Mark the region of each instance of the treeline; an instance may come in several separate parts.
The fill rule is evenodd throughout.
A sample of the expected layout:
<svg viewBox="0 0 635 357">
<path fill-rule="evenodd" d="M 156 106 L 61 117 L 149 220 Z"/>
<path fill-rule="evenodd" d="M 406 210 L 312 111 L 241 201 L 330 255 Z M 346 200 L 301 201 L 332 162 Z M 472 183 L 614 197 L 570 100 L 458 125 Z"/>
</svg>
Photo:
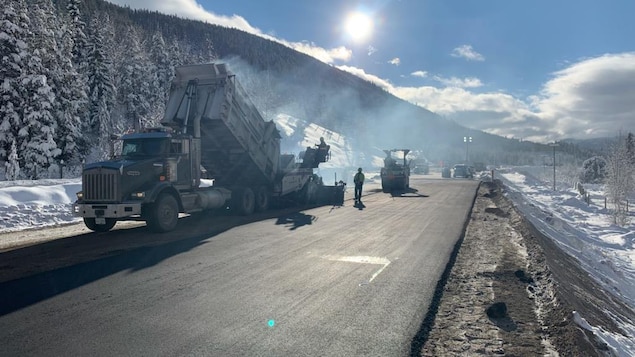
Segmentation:
<svg viewBox="0 0 635 357">
<path fill-rule="evenodd" d="M 0 162 L 4 163 L 6 179 L 47 177 L 49 168 L 60 164 L 73 165 L 101 158 L 108 152 L 108 134 L 121 132 L 127 129 L 157 124 L 162 115 L 167 92 L 175 66 L 189 62 L 207 62 L 214 58 L 211 42 L 207 53 L 193 52 L 174 41 L 166 41 L 160 31 L 144 32 L 130 22 L 121 22 L 116 26 L 109 12 L 95 12 L 88 16 L 81 12 L 88 5 L 80 0 L 71 0 L 65 3 L 63 8 L 49 0 L 5 0 L 0 17 L 0 48 L 2 85 L 0 89 Z"/>
</svg>

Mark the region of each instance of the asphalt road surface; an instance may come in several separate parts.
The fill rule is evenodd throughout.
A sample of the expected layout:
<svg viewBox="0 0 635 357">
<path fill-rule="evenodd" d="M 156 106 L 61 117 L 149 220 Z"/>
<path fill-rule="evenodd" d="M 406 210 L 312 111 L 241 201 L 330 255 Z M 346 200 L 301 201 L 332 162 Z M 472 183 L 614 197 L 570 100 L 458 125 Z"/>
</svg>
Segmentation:
<svg viewBox="0 0 635 357">
<path fill-rule="evenodd" d="M 371 186 L 363 199 L 364 207 L 354 207 L 349 199 L 340 207 L 325 206 L 304 210 L 270 212 L 249 218 L 202 215 L 183 218 L 174 232 L 158 235 L 148 233 L 142 225 L 118 225 L 115 231 L 107 233 L 87 233 L 79 224 L 47 231 L 65 237 L 0 253 L 0 355 L 119 355 L 304 356 L 389 356 L 408 355 L 421 328 L 437 284 L 464 229 L 478 186 L 478 181 L 420 177 L 412 179 L 410 191 L 399 195 L 383 193 Z"/>
</svg>

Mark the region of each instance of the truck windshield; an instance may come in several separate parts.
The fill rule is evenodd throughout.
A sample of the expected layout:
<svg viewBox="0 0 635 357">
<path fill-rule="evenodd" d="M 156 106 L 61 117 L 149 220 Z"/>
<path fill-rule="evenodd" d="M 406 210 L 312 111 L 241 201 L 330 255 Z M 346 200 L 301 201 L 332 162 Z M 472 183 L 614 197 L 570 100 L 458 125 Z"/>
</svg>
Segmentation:
<svg viewBox="0 0 635 357">
<path fill-rule="evenodd" d="M 129 158 L 133 157 L 156 156 L 166 153 L 167 141 L 163 139 L 144 139 L 142 140 L 136 139 L 134 140 L 125 140 L 123 144 L 122 151 L 122 156 Z"/>
</svg>

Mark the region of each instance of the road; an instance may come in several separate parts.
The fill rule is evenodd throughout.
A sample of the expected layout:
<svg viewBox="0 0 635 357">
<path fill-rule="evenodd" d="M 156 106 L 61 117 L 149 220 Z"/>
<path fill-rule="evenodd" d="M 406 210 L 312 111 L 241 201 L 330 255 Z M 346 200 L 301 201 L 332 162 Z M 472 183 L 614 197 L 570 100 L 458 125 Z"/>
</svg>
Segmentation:
<svg viewBox="0 0 635 357">
<path fill-rule="evenodd" d="M 278 211 L 248 218 L 196 215 L 182 219 L 176 231 L 160 235 L 151 235 L 142 227 L 128 226 L 109 233 L 82 233 L 80 226 L 69 227 L 64 238 L 0 254 L 0 349 L 3 355 L 107 355 L 320 356 L 362 355 L 367 356 L 408 355 L 421 329 L 438 282 L 461 235 L 475 196 L 478 182 L 469 180 L 441 180 L 421 176 L 413 179 L 411 192 L 396 196 L 372 190 L 364 198 L 365 208 L 354 208 L 350 199 L 341 207 L 320 207 L 299 211 Z M 67 234 L 74 229 L 78 230 L 79 235 Z"/>
</svg>

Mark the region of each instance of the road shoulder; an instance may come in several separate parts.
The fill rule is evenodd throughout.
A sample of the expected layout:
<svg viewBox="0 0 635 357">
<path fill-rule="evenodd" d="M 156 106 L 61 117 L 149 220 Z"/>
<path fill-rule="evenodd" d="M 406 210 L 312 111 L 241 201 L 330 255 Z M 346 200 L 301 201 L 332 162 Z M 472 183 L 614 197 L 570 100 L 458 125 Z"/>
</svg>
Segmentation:
<svg viewBox="0 0 635 357">
<path fill-rule="evenodd" d="M 572 312 L 576 309 L 575 297 L 562 295 L 567 282 L 556 279 L 567 279 L 568 274 L 561 272 L 555 277 L 551 270 L 551 260 L 569 261 L 570 265 L 558 267 L 579 278 L 580 270 L 555 246 L 544 247 L 547 240 L 531 227 L 517 212 L 510 201 L 505 198 L 499 183 L 483 182 L 480 186 L 463 240 L 437 306 L 437 312 L 420 354 L 422 356 L 461 355 L 542 355 L 587 356 L 599 355 L 606 347 L 596 342 L 593 335 L 579 328 L 574 321 Z M 593 283 L 584 279 L 577 279 L 580 289 L 594 289 Z M 549 255 L 545 255 L 545 249 L 550 249 Z M 593 313 L 587 310 L 587 316 Z"/>
</svg>

